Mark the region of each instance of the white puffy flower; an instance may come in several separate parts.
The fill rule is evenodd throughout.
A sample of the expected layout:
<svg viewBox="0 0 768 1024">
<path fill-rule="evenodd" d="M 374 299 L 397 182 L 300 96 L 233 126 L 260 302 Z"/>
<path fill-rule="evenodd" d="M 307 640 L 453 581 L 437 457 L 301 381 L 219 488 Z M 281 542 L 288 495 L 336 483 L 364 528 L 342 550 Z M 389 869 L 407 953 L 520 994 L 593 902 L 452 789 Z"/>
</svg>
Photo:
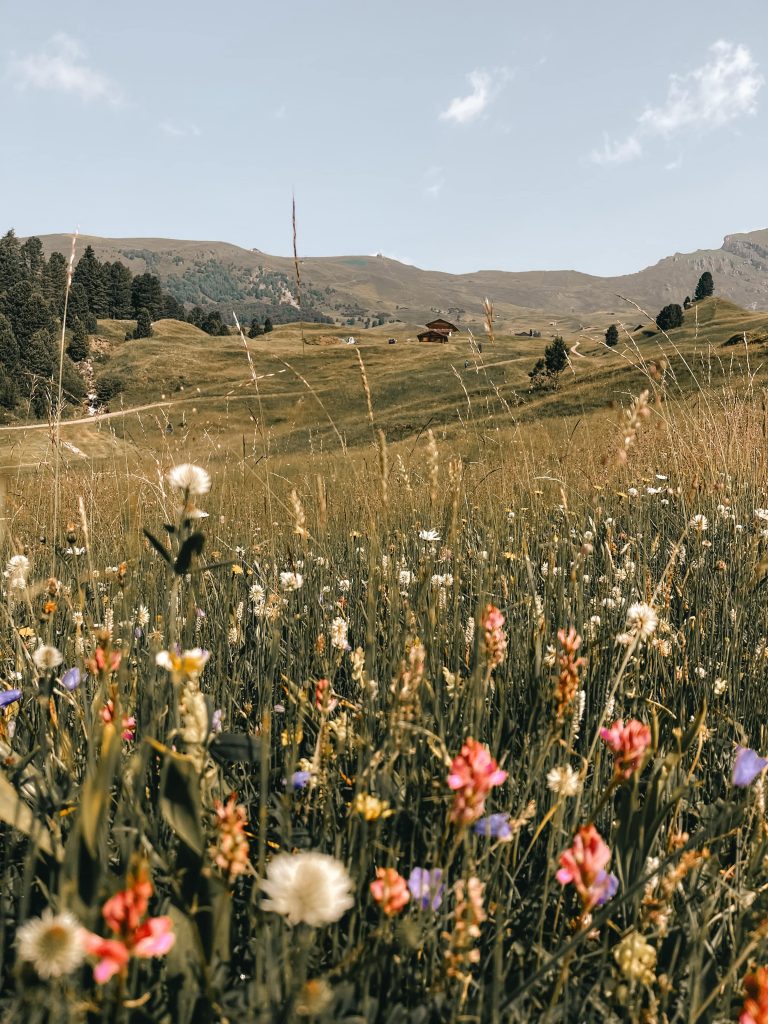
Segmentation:
<svg viewBox="0 0 768 1024">
<path fill-rule="evenodd" d="M 30 570 L 30 563 L 28 558 L 22 554 L 11 556 L 6 567 L 5 574 L 12 589 L 25 590 L 27 583 L 27 576 Z"/>
<path fill-rule="evenodd" d="M 187 493 L 191 497 L 203 495 L 210 491 L 211 483 L 210 476 L 206 470 L 196 465 L 186 463 L 172 467 L 166 478 L 171 486 Z"/>
<path fill-rule="evenodd" d="M 410 585 L 414 576 L 411 571 L 407 569 L 400 569 L 398 576 L 398 585 L 401 590 L 407 589 Z"/>
<path fill-rule="evenodd" d="M 343 617 L 337 616 L 332 621 L 330 633 L 332 646 L 341 650 L 347 650 L 349 646 L 348 641 L 348 623 Z"/>
<path fill-rule="evenodd" d="M 581 781 L 577 772 L 569 765 L 553 767 L 547 774 L 547 784 L 549 789 L 561 796 L 570 797 L 577 795 L 581 788 Z"/>
<path fill-rule="evenodd" d="M 717 678 L 714 682 L 714 691 L 717 696 L 722 695 L 726 690 L 728 686 L 727 680 L 722 678 Z"/>
<path fill-rule="evenodd" d="M 337 583 L 339 591 L 343 593 L 349 592 L 351 585 L 351 581 L 348 579 L 339 579 Z"/>
<path fill-rule="evenodd" d="M 627 629 L 635 636 L 642 640 L 647 639 L 656 629 L 658 622 L 657 614 L 651 605 L 643 602 L 631 604 L 627 612 Z"/>
<path fill-rule="evenodd" d="M 32 965 L 41 979 L 57 978 L 70 974 L 80 966 L 85 958 L 81 938 L 81 927 L 74 915 L 67 911 L 54 915 L 50 909 L 45 909 L 41 917 L 31 918 L 17 929 L 16 944 L 19 958 Z"/>
<path fill-rule="evenodd" d="M 340 919 L 354 904 L 352 893 L 353 883 L 344 865 L 331 856 L 316 852 L 302 852 L 294 854 L 280 854 L 273 858 L 267 866 L 266 878 L 261 880 L 260 887 L 267 896 L 262 905 L 265 910 L 273 911 L 284 916 L 290 925 L 303 923 L 316 927 L 330 924 Z"/>
<path fill-rule="evenodd" d="M 693 529 L 703 532 L 708 529 L 708 522 L 707 517 L 702 514 L 695 514 L 690 521 L 689 526 Z"/>
<path fill-rule="evenodd" d="M 57 668 L 63 662 L 63 656 L 59 650 L 55 647 L 47 645 L 42 645 L 36 649 L 32 655 L 32 659 L 39 672 L 43 673 Z"/>
<path fill-rule="evenodd" d="M 299 573 L 287 571 L 280 572 L 280 580 L 281 586 L 284 591 L 295 591 L 301 588 L 303 584 L 303 576 Z"/>
</svg>

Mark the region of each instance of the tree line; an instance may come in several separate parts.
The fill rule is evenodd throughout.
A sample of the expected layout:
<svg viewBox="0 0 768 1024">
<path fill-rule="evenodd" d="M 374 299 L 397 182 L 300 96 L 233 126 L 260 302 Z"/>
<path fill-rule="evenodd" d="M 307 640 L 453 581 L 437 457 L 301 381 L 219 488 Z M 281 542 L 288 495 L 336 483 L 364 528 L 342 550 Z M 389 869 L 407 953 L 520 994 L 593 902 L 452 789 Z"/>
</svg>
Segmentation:
<svg viewBox="0 0 768 1024">
<path fill-rule="evenodd" d="M 682 326 L 684 322 L 684 312 L 692 307 L 693 303 L 712 296 L 714 292 L 714 283 L 712 275 L 709 271 L 705 271 L 700 277 L 695 288 L 693 301 L 690 296 L 686 296 L 682 305 L 675 303 L 668 304 L 661 309 L 655 318 L 655 322 L 659 330 L 666 331 Z M 616 324 L 611 324 L 605 333 L 605 343 L 610 347 L 615 347 L 619 339 L 619 332 Z"/>
</svg>

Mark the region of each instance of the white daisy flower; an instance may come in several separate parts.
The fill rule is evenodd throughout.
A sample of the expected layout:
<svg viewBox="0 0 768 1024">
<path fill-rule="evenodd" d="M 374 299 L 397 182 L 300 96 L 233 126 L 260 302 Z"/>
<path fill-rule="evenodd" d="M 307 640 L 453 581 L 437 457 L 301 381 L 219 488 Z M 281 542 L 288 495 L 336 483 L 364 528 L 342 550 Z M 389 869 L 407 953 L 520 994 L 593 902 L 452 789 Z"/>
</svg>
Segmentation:
<svg viewBox="0 0 768 1024">
<path fill-rule="evenodd" d="M 16 944 L 19 958 L 31 964 L 41 979 L 57 978 L 70 974 L 80 966 L 85 958 L 81 938 L 81 927 L 74 915 L 67 911 L 54 915 L 50 909 L 45 909 L 41 917 L 31 918 L 17 929 Z"/>
</svg>

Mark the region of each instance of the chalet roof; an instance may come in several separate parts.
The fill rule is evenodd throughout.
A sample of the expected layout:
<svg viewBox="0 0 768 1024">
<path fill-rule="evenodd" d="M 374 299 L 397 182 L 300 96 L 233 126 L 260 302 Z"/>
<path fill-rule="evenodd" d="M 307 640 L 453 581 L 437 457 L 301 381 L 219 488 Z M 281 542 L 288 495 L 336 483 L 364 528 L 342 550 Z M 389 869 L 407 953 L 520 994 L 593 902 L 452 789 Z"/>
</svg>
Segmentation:
<svg viewBox="0 0 768 1024">
<path fill-rule="evenodd" d="M 430 328 L 416 335 L 419 341 L 426 338 L 433 339 L 438 339 L 441 341 L 447 341 L 451 333 L 447 330 L 442 330 Z"/>
<path fill-rule="evenodd" d="M 458 332 L 458 327 L 446 320 L 441 318 L 439 318 L 426 324 L 427 328 L 440 331 Z"/>
</svg>

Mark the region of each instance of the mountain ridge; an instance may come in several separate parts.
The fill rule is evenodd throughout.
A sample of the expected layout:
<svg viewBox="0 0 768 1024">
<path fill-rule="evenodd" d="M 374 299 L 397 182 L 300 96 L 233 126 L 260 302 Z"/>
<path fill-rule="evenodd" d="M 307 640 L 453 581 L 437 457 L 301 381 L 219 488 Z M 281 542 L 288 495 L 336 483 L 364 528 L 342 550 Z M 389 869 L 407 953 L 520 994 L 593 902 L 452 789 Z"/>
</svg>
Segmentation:
<svg viewBox="0 0 768 1024">
<path fill-rule="evenodd" d="M 605 277 L 574 270 L 505 271 L 485 269 L 459 275 L 424 269 L 380 255 L 300 256 L 301 296 L 296 285 L 294 259 L 215 241 L 138 237 L 130 238 L 78 237 L 78 251 L 91 244 L 100 260 L 123 260 L 135 274 L 147 271 L 157 274 L 165 287 L 182 302 L 222 308 L 258 306 L 260 296 L 266 287 L 295 319 L 300 304 L 305 313 L 320 313 L 340 324 L 391 319 L 420 324 L 437 313 L 452 314 L 460 322 L 471 323 L 482 319 L 484 297 L 490 297 L 500 321 L 529 309 L 576 314 L 609 313 L 632 320 L 639 306 L 653 316 L 661 306 L 693 294 L 699 275 L 707 269 L 714 275 L 716 292 L 749 310 L 768 308 L 768 229 L 727 234 L 720 248 L 669 255 L 635 273 Z M 46 253 L 57 251 L 69 255 L 71 235 L 40 235 Z"/>
</svg>

